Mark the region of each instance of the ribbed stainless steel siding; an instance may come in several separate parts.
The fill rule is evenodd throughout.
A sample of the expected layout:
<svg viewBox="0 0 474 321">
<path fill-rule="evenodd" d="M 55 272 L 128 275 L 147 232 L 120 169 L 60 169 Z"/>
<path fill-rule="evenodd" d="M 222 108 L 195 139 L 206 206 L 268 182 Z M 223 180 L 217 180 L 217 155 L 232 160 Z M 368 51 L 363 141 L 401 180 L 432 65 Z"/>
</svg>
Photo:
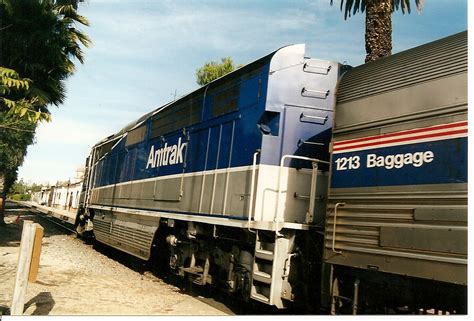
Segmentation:
<svg viewBox="0 0 474 321">
<path fill-rule="evenodd" d="M 94 219 L 94 233 L 97 240 L 101 242 L 117 248 L 140 258 L 147 260 L 150 256 L 151 245 L 153 240 L 154 234 L 149 231 L 140 230 L 139 228 L 134 228 L 131 226 L 125 226 L 118 224 L 114 224 L 110 221 L 106 221 L 99 219 Z"/>
<path fill-rule="evenodd" d="M 447 240 L 454 242 L 465 242 L 467 238 L 467 215 L 462 220 L 442 222 L 437 220 L 417 220 L 414 214 L 417 208 L 457 208 L 461 211 L 466 210 L 467 195 L 453 199 L 438 200 L 433 197 L 429 199 L 423 198 L 418 199 L 394 198 L 390 199 L 384 198 L 375 199 L 372 195 L 366 194 L 366 202 L 363 195 L 358 195 L 363 199 L 357 199 L 353 197 L 342 197 L 347 206 L 339 207 L 337 213 L 336 224 L 334 224 L 334 205 L 337 201 L 332 198 L 326 224 L 325 257 L 327 262 L 355 267 L 363 269 L 376 269 L 381 271 L 426 278 L 461 284 L 467 284 L 467 253 L 463 253 L 465 244 L 459 244 L 453 249 L 443 251 L 425 248 L 417 248 L 418 243 L 413 243 L 414 248 L 386 246 L 382 243 L 384 229 L 398 228 L 405 231 L 429 229 L 433 231 L 432 235 L 436 235 L 436 231 L 452 233 L 454 237 Z"/>
<path fill-rule="evenodd" d="M 345 74 L 341 81 L 338 89 L 337 102 L 339 104 L 369 96 L 375 95 L 443 77 L 460 73 L 467 72 L 468 65 L 467 52 L 467 31 L 433 42 L 376 61 L 356 67 Z"/>
</svg>

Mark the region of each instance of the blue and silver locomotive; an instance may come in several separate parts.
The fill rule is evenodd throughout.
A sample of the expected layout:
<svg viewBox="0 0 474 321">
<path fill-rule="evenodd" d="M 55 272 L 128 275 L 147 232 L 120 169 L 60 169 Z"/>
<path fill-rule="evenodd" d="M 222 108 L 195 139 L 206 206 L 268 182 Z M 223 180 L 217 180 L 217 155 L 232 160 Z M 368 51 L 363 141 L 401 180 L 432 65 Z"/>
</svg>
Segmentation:
<svg viewBox="0 0 474 321">
<path fill-rule="evenodd" d="M 78 232 L 93 231 L 96 240 L 145 260 L 149 260 L 200 285 L 210 284 L 241 297 L 281 308 L 300 303 L 334 311 L 365 312 L 361 307 L 373 302 L 365 284 L 376 286 L 392 279 L 405 288 L 413 288 L 417 280 L 442 283 L 455 288 L 452 292 L 465 294 L 467 261 L 467 177 L 466 173 L 467 93 L 466 32 L 352 69 L 336 62 L 307 58 L 302 44 L 282 48 L 145 115 L 94 146 L 87 161 L 82 207 L 78 216 Z M 401 306 L 409 303 L 395 301 Z"/>
</svg>

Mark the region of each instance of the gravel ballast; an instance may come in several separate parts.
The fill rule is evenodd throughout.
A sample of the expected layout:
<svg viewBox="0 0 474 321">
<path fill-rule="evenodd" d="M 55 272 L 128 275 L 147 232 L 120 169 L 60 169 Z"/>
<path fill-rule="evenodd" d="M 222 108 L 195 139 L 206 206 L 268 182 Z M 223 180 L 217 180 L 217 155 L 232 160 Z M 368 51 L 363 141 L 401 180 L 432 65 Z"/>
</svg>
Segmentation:
<svg viewBox="0 0 474 321">
<path fill-rule="evenodd" d="M 148 272 L 141 273 L 122 264 L 98 251 L 72 234 L 26 209 L 11 207 L 6 209 L 5 221 L 7 226 L 0 226 L 0 306 L 10 306 L 13 293 L 20 241 L 22 224 L 22 220 L 32 220 L 42 225 L 45 230 L 37 283 L 29 283 L 25 300 L 25 315 L 227 315 L 232 313 L 205 303 L 197 298 L 183 292 L 177 287 L 164 281 Z"/>
</svg>

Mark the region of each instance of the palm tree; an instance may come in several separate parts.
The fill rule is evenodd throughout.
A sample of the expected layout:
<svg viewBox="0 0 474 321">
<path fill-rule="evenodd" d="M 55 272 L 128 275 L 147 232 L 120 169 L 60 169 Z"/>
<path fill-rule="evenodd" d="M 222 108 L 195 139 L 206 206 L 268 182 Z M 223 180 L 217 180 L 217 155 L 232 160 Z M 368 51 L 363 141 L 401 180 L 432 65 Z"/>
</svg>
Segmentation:
<svg viewBox="0 0 474 321">
<path fill-rule="evenodd" d="M 0 70 L 2 75 L 0 79 L 0 126 L 0 155 L 0 176 L 4 182 L 4 189 L 0 196 L 0 202 L 16 179 L 18 167 L 22 164 L 28 145 L 32 144 L 38 118 L 34 117 L 32 122 L 22 116 L 22 111 L 20 115 L 8 113 L 15 102 L 30 102 L 29 108 L 36 113 L 49 115 L 48 107 L 53 104 L 57 106 L 65 101 L 65 80 L 75 72 L 75 61 L 84 62 L 82 46 L 86 47 L 90 46 L 90 40 L 77 26 L 88 25 L 88 20 L 77 13 L 77 4 L 83 0 L 0 0 Z M 3 222 L 3 212 L 0 204 L 0 226 Z M 15 84 L 20 84 L 16 88 L 10 89 Z"/>
<path fill-rule="evenodd" d="M 341 0 L 340 7 L 344 14 L 345 19 L 351 16 L 351 12 L 355 15 L 359 10 L 362 14 L 366 10 L 366 31 L 365 36 L 366 56 L 365 63 L 373 61 L 383 57 L 391 55 L 392 45 L 392 23 L 391 16 L 394 10 L 401 9 L 403 14 L 406 12 L 410 13 L 410 0 Z M 422 10 L 423 0 L 414 0 L 418 10 Z M 330 1 L 332 6 L 333 0 Z"/>
<path fill-rule="evenodd" d="M 90 40 L 83 32 L 78 29 L 77 25 L 88 25 L 88 20 L 76 12 L 78 0 L 36 0 L 30 1 L 8 0 L 0 0 L 0 9 L 2 16 L 0 23 L 0 48 L 2 48 L 2 55 L 0 55 L 0 66 L 12 69 L 23 77 L 31 80 L 28 98 L 37 97 L 36 109 L 47 113 L 49 104 L 59 105 L 65 101 L 65 80 L 75 72 L 74 60 L 84 63 L 84 57 L 81 46 L 90 46 Z"/>
</svg>

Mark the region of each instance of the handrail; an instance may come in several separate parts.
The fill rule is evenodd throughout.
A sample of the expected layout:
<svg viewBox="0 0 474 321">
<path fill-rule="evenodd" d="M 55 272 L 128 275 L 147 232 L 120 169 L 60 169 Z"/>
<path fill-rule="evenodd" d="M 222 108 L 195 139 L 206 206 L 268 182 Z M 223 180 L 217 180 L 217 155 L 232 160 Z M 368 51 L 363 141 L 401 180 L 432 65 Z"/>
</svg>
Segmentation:
<svg viewBox="0 0 474 321">
<path fill-rule="evenodd" d="M 341 254 L 343 252 L 335 249 L 335 241 L 336 227 L 337 209 L 340 206 L 344 206 L 347 204 L 344 202 L 340 202 L 342 203 L 337 203 L 335 204 L 334 213 L 333 226 L 332 245 L 332 251 L 337 254 Z"/>
<path fill-rule="evenodd" d="M 314 219 L 314 212 L 316 193 L 317 183 L 317 179 L 318 163 L 316 162 L 312 162 L 313 169 L 312 170 L 311 187 L 310 191 L 309 206 L 307 215 L 306 219 L 306 223 L 311 223 Z"/>
<path fill-rule="evenodd" d="M 256 170 L 257 156 L 260 152 L 260 150 L 258 150 L 253 154 L 252 173 L 251 181 L 250 200 L 248 214 L 248 231 L 253 232 L 250 227 L 251 223 L 253 208 L 254 189 L 255 181 L 255 174 Z"/>
<path fill-rule="evenodd" d="M 92 193 L 93 176 L 95 173 L 95 165 L 97 164 L 94 164 L 96 156 L 97 149 L 93 148 L 90 156 L 89 167 L 88 175 L 86 185 L 86 193 L 84 201 L 84 207 L 87 208 L 90 204 L 91 193 Z"/>
<path fill-rule="evenodd" d="M 285 160 L 288 159 L 297 159 L 307 161 L 309 161 L 313 163 L 321 163 L 330 164 L 329 162 L 318 159 L 306 157 L 305 156 L 293 155 L 285 155 L 281 158 L 279 168 L 278 182 L 277 180 L 278 187 L 277 202 L 276 213 L 274 219 L 276 223 L 276 232 L 278 236 L 279 234 L 278 230 L 279 222 L 282 221 L 280 205 L 281 185 L 281 180 L 282 172 Z"/>
</svg>

